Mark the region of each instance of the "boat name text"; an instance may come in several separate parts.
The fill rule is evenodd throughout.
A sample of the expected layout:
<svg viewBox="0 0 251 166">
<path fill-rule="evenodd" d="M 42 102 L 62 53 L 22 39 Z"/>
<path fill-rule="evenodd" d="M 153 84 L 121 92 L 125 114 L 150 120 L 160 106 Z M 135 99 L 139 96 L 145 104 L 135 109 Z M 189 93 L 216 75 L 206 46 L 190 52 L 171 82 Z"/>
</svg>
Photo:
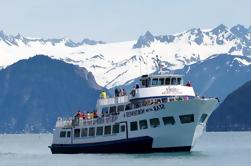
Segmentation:
<svg viewBox="0 0 251 166">
<path fill-rule="evenodd" d="M 123 115 L 126 117 L 128 117 L 140 115 L 146 112 L 157 111 L 165 109 L 165 108 L 164 104 L 160 104 L 149 108 L 143 109 L 145 108 L 138 109 L 133 111 L 127 112 Z"/>
</svg>

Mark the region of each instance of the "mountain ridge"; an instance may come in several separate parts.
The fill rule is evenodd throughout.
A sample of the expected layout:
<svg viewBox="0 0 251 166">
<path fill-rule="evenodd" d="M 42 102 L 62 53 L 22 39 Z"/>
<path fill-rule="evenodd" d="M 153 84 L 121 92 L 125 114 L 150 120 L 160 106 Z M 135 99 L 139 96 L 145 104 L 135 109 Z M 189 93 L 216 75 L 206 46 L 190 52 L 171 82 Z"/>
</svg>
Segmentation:
<svg viewBox="0 0 251 166">
<path fill-rule="evenodd" d="M 222 54 L 226 54 L 251 57 L 251 30 L 239 24 L 230 28 L 227 27 L 222 24 L 212 29 L 204 30 L 197 28 L 193 28 L 177 34 L 169 35 L 163 35 L 155 36 L 148 31 L 136 41 L 131 41 L 112 43 L 97 44 L 91 45 L 86 44 L 79 46 L 70 46 L 75 44 L 66 39 L 62 43 L 60 39 L 53 41 L 54 44 L 50 43 L 30 42 L 26 44 L 22 42 L 18 42 L 18 45 L 9 45 L 2 40 L 0 40 L 0 48 L 1 52 L 0 57 L 0 66 L 6 67 L 21 59 L 27 59 L 37 54 L 42 54 L 50 56 L 51 58 L 63 60 L 63 61 L 86 68 L 90 72 L 92 72 L 98 84 L 109 89 L 126 83 L 130 80 L 134 79 L 140 76 L 140 75 L 153 73 L 157 70 L 156 61 L 156 56 L 163 63 L 165 68 L 172 70 L 182 69 L 184 66 L 193 64 L 204 60 L 213 55 Z M 64 45 L 66 41 L 68 41 L 68 46 Z M 21 36 L 16 38 L 22 38 Z"/>
<path fill-rule="evenodd" d="M 62 42 L 66 45 L 64 46 L 73 47 L 78 47 L 85 44 L 89 45 L 104 44 L 106 43 L 102 41 L 97 41 L 86 38 L 85 38 L 79 42 L 75 42 L 72 40 L 68 38 L 53 38 L 49 39 L 39 38 L 33 38 L 25 37 L 18 33 L 17 35 L 9 35 L 3 32 L 5 31 L 1 30 L 0 33 L 0 40 L 4 41 L 7 44 L 11 46 L 12 45 L 18 46 L 19 41 L 24 42 L 22 43 L 27 44 L 30 42 L 40 42 L 44 44 L 47 43 L 49 43 L 54 46 L 54 45 Z"/>
<path fill-rule="evenodd" d="M 250 131 L 251 129 L 251 125 L 250 121 L 251 115 L 251 104 L 250 100 L 251 96 L 251 78 L 250 81 L 249 81 L 245 83 L 227 96 L 226 98 L 221 104 L 215 111 L 209 119 L 207 126 L 207 130 L 210 131 Z"/>
<path fill-rule="evenodd" d="M 97 98 L 98 99 L 101 87 L 95 86 L 92 74 L 84 69 L 71 64 L 69 64 L 59 60 L 52 59 L 47 56 L 42 55 L 38 55 L 26 60 L 21 60 L 14 64 L 0 71 L 0 111 L 1 115 L 0 122 L 0 132 L 3 133 L 44 132 L 51 132 L 55 125 L 57 117 L 71 117 L 77 110 L 86 111 L 93 111 L 95 108 Z"/>
</svg>

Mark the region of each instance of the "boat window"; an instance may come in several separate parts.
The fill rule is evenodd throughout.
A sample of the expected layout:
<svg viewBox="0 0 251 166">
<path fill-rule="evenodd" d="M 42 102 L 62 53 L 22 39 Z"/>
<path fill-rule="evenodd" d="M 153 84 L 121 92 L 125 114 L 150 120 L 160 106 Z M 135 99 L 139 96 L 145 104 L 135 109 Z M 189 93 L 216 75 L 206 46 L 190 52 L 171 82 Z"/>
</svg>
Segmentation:
<svg viewBox="0 0 251 166">
<path fill-rule="evenodd" d="M 202 114 L 201 118 L 200 119 L 200 123 L 204 123 L 204 122 L 206 119 L 208 115 L 206 114 Z"/>
<path fill-rule="evenodd" d="M 186 123 L 190 123 L 194 122 L 194 115 L 193 114 L 189 114 L 187 115 L 180 115 L 179 117 L 182 124 Z"/>
<path fill-rule="evenodd" d="M 146 87 L 146 81 L 148 80 L 145 79 L 143 80 L 142 81 L 142 86 L 145 87 Z"/>
<path fill-rule="evenodd" d="M 87 137 L 88 129 L 89 128 L 83 128 L 81 132 L 81 137 Z"/>
<path fill-rule="evenodd" d="M 68 130 L 67 135 L 68 138 L 71 137 L 71 131 L 69 131 Z"/>
<path fill-rule="evenodd" d="M 164 117 L 162 118 L 163 120 L 164 125 L 174 125 L 175 124 L 175 120 L 174 117 Z"/>
<path fill-rule="evenodd" d="M 100 127 L 97 127 L 96 132 L 97 137 L 98 136 L 103 135 L 103 126 L 98 126 Z"/>
<path fill-rule="evenodd" d="M 131 110 L 132 108 L 132 104 L 130 103 L 126 105 L 125 110 Z"/>
<path fill-rule="evenodd" d="M 167 98 L 163 98 L 162 97 L 161 102 L 164 103 L 168 102 L 168 99 Z"/>
<path fill-rule="evenodd" d="M 149 87 L 150 81 L 152 79 L 148 78 L 146 81 L 146 87 Z"/>
<path fill-rule="evenodd" d="M 160 122 L 158 118 L 152 118 L 154 119 L 150 119 L 150 126 L 154 128 L 159 126 L 160 124 Z"/>
<path fill-rule="evenodd" d="M 180 85 L 181 83 L 181 78 L 177 78 L 177 85 Z"/>
<path fill-rule="evenodd" d="M 124 105 L 119 105 L 117 109 L 118 112 L 120 112 L 124 111 Z"/>
<path fill-rule="evenodd" d="M 138 130 L 137 121 L 132 122 L 130 123 L 130 127 L 131 131 L 135 131 Z"/>
<path fill-rule="evenodd" d="M 146 79 L 142 80 L 142 86 L 147 88 L 150 81 L 149 77 L 148 79 Z"/>
<path fill-rule="evenodd" d="M 111 126 L 105 126 L 105 129 L 104 134 L 106 135 L 110 135 L 111 133 Z"/>
<path fill-rule="evenodd" d="M 158 78 L 154 78 L 153 80 L 152 78 L 152 85 L 158 85 Z"/>
<path fill-rule="evenodd" d="M 120 132 L 125 132 L 125 125 L 121 125 L 120 128 Z"/>
<path fill-rule="evenodd" d="M 66 137 L 66 131 L 62 131 L 61 130 L 60 135 L 61 138 Z"/>
<path fill-rule="evenodd" d="M 89 136 L 95 136 L 95 127 L 90 127 L 89 130 Z"/>
<path fill-rule="evenodd" d="M 164 83 L 165 79 L 163 78 L 159 78 L 159 85 L 164 85 Z"/>
<path fill-rule="evenodd" d="M 165 85 L 170 85 L 170 78 L 166 78 L 165 81 Z"/>
<path fill-rule="evenodd" d="M 102 107 L 102 114 L 108 114 L 108 107 L 104 107 L 103 109 Z"/>
<path fill-rule="evenodd" d="M 111 108 L 110 106 L 110 114 L 115 114 L 116 112 L 116 106 L 112 106 Z"/>
<path fill-rule="evenodd" d="M 74 137 L 76 138 L 80 137 L 80 129 L 75 129 L 74 132 Z"/>
<path fill-rule="evenodd" d="M 139 128 L 142 129 L 147 129 L 148 128 L 147 121 L 148 120 L 140 120 L 139 123 Z"/>
<path fill-rule="evenodd" d="M 142 102 L 136 102 L 132 105 L 134 105 L 134 108 L 138 108 L 142 106 Z"/>
<path fill-rule="evenodd" d="M 171 78 L 171 85 L 176 85 L 176 78 Z"/>
<path fill-rule="evenodd" d="M 114 124 L 116 125 L 113 125 L 112 133 L 115 134 L 119 133 L 119 124 Z"/>
</svg>

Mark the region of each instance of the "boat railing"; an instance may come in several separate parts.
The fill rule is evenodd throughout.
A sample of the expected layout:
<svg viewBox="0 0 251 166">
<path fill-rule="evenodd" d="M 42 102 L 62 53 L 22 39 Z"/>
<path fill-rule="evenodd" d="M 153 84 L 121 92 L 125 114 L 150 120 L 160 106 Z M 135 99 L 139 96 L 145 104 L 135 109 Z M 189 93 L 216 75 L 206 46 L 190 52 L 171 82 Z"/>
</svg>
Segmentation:
<svg viewBox="0 0 251 166">
<path fill-rule="evenodd" d="M 64 128 L 72 127 L 73 118 L 71 116 L 70 118 L 66 118 L 58 117 L 56 123 L 56 127 L 66 127 Z"/>
<path fill-rule="evenodd" d="M 125 96 L 113 97 L 101 99 L 98 100 L 97 104 L 98 106 L 109 105 L 123 103 L 125 103 L 129 101 L 129 99 L 127 95 Z"/>
<path fill-rule="evenodd" d="M 109 124 L 114 122 L 118 119 L 118 115 L 112 115 L 104 117 L 99 117 L 90 119 L 74 118 L 58 118 L 56 123 L 56 127 L 66 128 L 80 126 L 89 126 L 98 125 Z"/>
</svg>

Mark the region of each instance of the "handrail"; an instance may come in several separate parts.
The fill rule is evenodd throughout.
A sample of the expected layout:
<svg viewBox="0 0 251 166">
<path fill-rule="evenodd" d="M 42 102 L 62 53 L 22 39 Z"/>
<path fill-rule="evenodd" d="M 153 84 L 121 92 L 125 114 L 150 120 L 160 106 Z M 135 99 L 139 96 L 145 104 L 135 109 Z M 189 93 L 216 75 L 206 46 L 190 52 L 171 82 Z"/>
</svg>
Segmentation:
<svg viewBox="0 0 251 166">
<path fill-rule="evenodd" d="M 103 99 L 99 99 L 97 102 L 97 106 L 104 105 L 110 105 L 115 104 L 124 103 L 129 101 L 129 97 L 126 95 L 127 96 L 112 97 Z"/>
<path fill-rule="evenodd" d="M 64 128 L 80 126 L 90 126 L 102 124 L 109 124 L 117 120 L 118 119 L 118 115 L 112 115 L 105 117 L 101 117 L 90 119 L 72 118 L 63 118 L 59 117 L 57 120 L 56 125 L 56 127 L 60 127 Z"/>
</svg>

